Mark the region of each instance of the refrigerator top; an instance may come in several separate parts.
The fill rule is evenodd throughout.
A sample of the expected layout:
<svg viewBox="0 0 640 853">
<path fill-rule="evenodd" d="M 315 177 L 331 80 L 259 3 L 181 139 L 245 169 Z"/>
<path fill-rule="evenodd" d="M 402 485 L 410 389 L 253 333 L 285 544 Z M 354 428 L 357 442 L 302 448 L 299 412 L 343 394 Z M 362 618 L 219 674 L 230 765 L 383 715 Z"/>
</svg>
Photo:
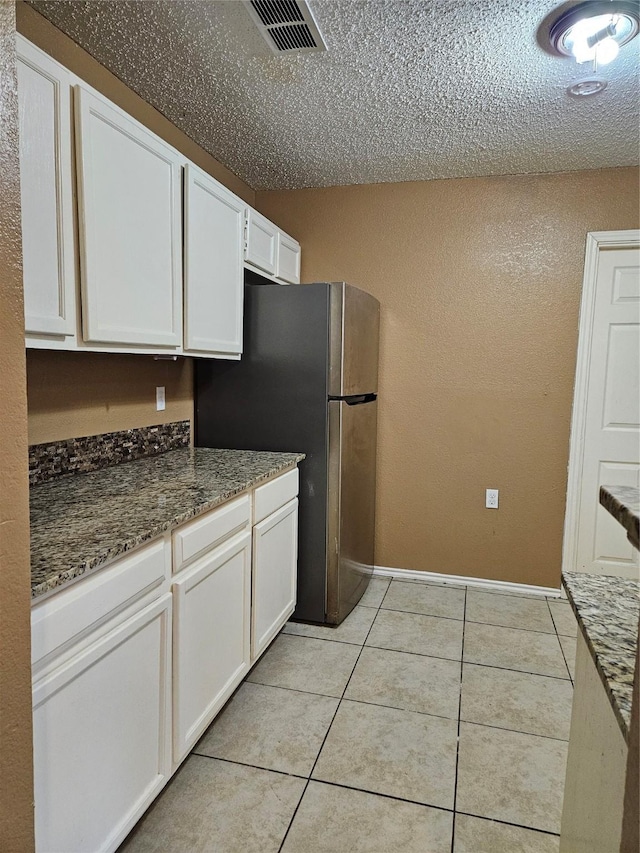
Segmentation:
<svg viewBox="0 0 640 853">
<path fill-rule="evenodd" d="M 376 393 L 378 389 L 378 348 L 380 307 L 378 300 L 366 292 L 344 282 L 333 282 L 329 285 L 329 396 L 340 397 Z"/>
</svg>

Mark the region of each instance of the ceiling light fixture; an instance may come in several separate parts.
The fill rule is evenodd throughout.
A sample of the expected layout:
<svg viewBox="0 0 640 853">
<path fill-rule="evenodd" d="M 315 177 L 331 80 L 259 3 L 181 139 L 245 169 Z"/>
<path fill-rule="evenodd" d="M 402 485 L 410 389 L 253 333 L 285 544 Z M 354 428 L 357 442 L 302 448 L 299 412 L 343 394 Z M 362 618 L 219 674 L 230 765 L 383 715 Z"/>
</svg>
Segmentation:
<svg viewBox="0 0 640 853">
<path fill-rule="evenodd" d="M 635 37 L 640 29 L 640 13 L 638 3 L 631 0 L 588 0 L 563 12 L 551 26 L 549 32 L 549 41 L 552 49 L 557 55 L 574 57 L 578 63 L 593 61 L 596 67 L 608 64 L 616 58 L 620 47 Z"/>
</svg>

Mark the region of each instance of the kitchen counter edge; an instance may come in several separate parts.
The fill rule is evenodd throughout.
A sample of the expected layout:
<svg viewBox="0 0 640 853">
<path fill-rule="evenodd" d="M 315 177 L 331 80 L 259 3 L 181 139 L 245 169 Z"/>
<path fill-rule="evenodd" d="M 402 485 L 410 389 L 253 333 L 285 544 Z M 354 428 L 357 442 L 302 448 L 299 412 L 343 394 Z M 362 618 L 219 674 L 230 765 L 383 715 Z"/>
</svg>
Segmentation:
<svg viewBox="0 0 640 853">
<path fill-rule="evenodd" d="M 73 475 L 32 487 L 30 491 L 31 519 L 31 603 L 38 602 L 113 561 L 118 557 L 294 467 L 305 458 L 305 454 L 296 452 L 244 451 L 204 448 L 172 450 L 162 455 L 124 463 L 98 471 Z"/>
<path fill-rule="evenodd" d="M 640 611 L 640 582 L 633 579 L 575 572 L 562 572 L 562 579 L 577 620 L 624 737 L 628 742 Z M 600 502 L 624 527 L 631 542 L 638 523 L 638 490 L 627 487 L 600 487 Z"/>
</svg>

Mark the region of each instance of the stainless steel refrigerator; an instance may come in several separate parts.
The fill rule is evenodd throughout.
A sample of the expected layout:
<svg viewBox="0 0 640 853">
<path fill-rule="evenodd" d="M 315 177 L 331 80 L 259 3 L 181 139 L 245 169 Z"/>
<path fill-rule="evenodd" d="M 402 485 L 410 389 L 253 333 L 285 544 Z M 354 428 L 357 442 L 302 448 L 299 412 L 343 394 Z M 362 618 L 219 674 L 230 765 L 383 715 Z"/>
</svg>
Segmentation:
<svg viewBox="0 0 640 853">
<path fill-rule="evenodd" d="M 342 282 L 287 286 L 267 283 L 245 283 L 244 350 L 241 362 L 196 361 L 195 442 L 197 446 L 243 449 L 305 452 L 307 458 L 300 464 L 298 597 L 293 619 L 338 625 L 359 601 L 370 580 L 374 559 L 379 303 L 368 293 Z"/>
</svg>

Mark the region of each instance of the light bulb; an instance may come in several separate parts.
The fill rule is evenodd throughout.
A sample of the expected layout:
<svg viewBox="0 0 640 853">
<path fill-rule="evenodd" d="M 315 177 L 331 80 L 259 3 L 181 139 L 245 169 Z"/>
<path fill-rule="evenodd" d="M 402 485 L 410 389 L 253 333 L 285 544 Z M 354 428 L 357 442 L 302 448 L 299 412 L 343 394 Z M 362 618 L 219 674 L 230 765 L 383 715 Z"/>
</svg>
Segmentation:
<svg viewBox="0 0 640 853">
<path fill-rule="evenodd" d="M 584 63 L 597 59 L 599 63 L 606 64 L 615 58 L 614 48 L 609 45 L 600 53 L 600 46 L 606 42 L 611 42 L 617 46 L 614 36 L 616 32 L 617 19 L 610 15 L 601 15 L 583 19 L 570 27 L 564 38 L 564 43 L 566 47 L 575 58 L 578 63 Z M 601 55 L 606 58 L 601 60 Z"/>
<path fill-rule="evenodd" d="M 577 62 L 582 63 L 590 61 L 594 59 L 596 54 L 596 51 L 594 47 L 589 47 L 586 38 L 575 39 L 572 45 L 571 50 Z"/>
<path fill-rule="evenodd" d="M 595 57 L 598 65 L 604 65 L 608 64 L 616 58 L 619 52 L 619 45 L 613 38 L 609 37 L 598 43 L 595 49 Z"/>
</svg>

